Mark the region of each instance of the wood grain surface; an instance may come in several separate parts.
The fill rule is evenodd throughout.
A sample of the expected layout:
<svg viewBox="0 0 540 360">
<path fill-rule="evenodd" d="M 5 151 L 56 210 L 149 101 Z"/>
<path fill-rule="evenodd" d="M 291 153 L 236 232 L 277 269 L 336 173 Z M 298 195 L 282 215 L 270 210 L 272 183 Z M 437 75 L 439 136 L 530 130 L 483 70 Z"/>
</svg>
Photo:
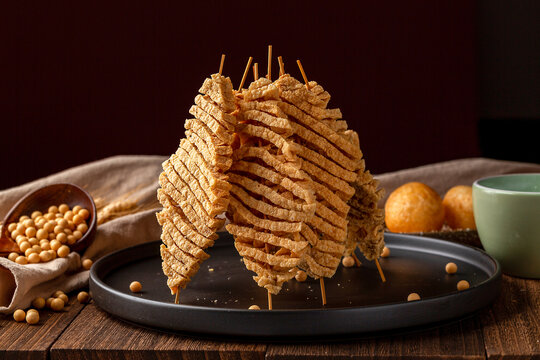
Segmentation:
<svg viewBox="0 0 540 360">
<path fill-rule="evenodd" d="M 507 276 L 503 276 L 503 284 L 501 293 L 493 306 L 486 310 L 484 316 L 480 316 L 483 327 L 483 335 L 487 357 L 491 359 L 540 359 L 540 280 L 527 280 Z"/>
<path fill-rule="evenodd" d="M 14 321 L 12 316 L 0 316 L 0 359 L 47 359 L 50 348 L 75 317 L 79 314 L 84 305 L 79 304 L 72 296 L 68 305 L 62 312 L 54 312 L 50 310 L 40 310 L 40 320 L 38 324 L 34 325 L 29 325 L 25 322 L 18 323 Z"/>
<path fill-rule="evenodd" d="M 404 359 L 484 359 L 484 350 L 481 331 L 477 319 L 471 318 L 455 324 L 428 331 L 398 336 L 380 337 L 369 339 L 340 342 L 311 344 L 299 344 L 269 345 L 266 358 L 269 359 L 381 359 L 399 358 Z"/>
<path fill-rule="evenodd" d="M 167 359 L 175 359 L 182 358 L 186 360 L 205 359 L 241 359 L 246 360 L 265 359 L 266 345 L 262 344 L 235 342 L 222 342 L 164 333 L 135 326 L 115 319 L 92 304 L 88 304 L 81 313 L 52 347 L 51 352 L 51 359 L 118 359 L 120 354 L 126 359 L 154 358 Z"/>
<path fill-rule="evenodd" d="M 164 333 L 129 324 L 114 318 L 91 303 L 84 306 L 71 299 L 71 305 L 63 312 L 40 311 L 40 323 L 34 326 L 14 322 L 10 316 L 0 316 L 0 359 L 201 359 L 242 359 L 246 360 L 261 359 L 405 359 L 540 359 L 540 280 L 528 280 L 504 276 L 501 294 L 493 305 L 472 317 L 442 327 L 404 335 L 392 335 L 353 340 L 333 341 L 318 340 L 298 342 L 266 343 L 262 341 L 246 341 L 242 339 L 232 339 L 220 340 Z"/>
</svg>

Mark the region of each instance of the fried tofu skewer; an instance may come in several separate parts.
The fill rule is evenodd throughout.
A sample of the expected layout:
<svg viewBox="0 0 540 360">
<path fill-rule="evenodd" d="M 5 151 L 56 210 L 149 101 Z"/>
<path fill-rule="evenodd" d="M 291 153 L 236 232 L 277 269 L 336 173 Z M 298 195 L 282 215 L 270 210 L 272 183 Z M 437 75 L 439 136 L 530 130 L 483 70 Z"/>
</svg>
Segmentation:
<svg viewBox="0 0 540 360">
<path fill-rule="evenodd" d="M 225 173 L 232 164 L 232 133 L 237 123 L 236 116 L 237 110 L 231 80 L 216 73 L 207 78 L 199 90 L 200 94 L 195 97 L 195 104 L 189 109 L 194 118 L 185 120 L 185 137 L 181 139 L 178 149 L 162 165 L 163 171 L 159 177 L 158 199 L 164 208 L 156 214 L 158 221 L 162 228 L 161 237 L 163 243 L 160 248 L 163 272 L 167 277 L 167 284 L 175 298 L 175 303 L 179 303 L 179 293 L 190 281 L 200 268 L 200 264 L 210 256 L 205 250 L 213 245 L 218 236 L 216 231 L 224 225 L 225 220 L 217 217 L 227 210 L 231 186 Z M 219 66 L 222 71 L 224 59 L 223 55 Z"/>
<path fill-rule="evenodd" d="M 319 278 L 320 282 L 321 296 L 322 300 L 322 304 L 324 307 L 327 303 L 324 280 L 323 276 Z M 297 60 L 297 63 L 302 75 L 305 82 L 306 87 L 309 91 L 309 83 L 306 75 L 303 68 L 300 60 Z"/>
<path fill-rule="evenodd" d="M 378 261 L 384 247 L 384 235 L 383 230 L 384 216 L 382 210 L 377 205 L 383 194 L 382 190 L 378 188 L 378 183 L 368 171 L 364 170 L 359 176 L 359 180 L 354 185 L 355 193 L 348 203 L 351 209 L 348 215 L 349 220 L 345 255 L 355 256 L 355 249 L 359 248 L 367 260 L 375 261 L 382 282 L 386 281 L 383 270 Z"/>
<path fill-rule="evenodd" d="M 308 248 L 308 241 L 299 234 L 314 213 L 316 208 L 310 177 L 300 169 L 301 161 L 296 155 L 296 145 L 290 137 L 293 132 L 290 122 L 279 106 L 281 102 L 278 89 L 267 77 L 261 77 L 237 94 L 239 110 L 239 125 L 237 131 L 240 142 L 239 147 L 234 149 L 232 166 L 228 174 L 232 184 L 230 204 L 227 214 L 230 222 L 225 228 L 235 237 L 235 247 L 243 258 L 246 268 L 257 274 L 253 278 L 259 286 L 267 289 L 268 309 L 272 309 L 272 295 L 279 294 L 283 283 L 293 278 L 305 252 Z"/>
</svg>

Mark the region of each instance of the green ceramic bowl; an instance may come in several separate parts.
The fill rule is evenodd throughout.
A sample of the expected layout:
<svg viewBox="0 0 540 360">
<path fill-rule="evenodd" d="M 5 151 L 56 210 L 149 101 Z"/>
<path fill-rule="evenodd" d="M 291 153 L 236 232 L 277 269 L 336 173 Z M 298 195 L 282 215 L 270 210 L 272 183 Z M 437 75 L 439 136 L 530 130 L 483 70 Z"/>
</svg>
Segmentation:
<svg viewBox="0 0 540 360">
<path fill-rule="evenodd" d="M 540 174 L 513 174 L 484 178 L 476 181 L 473 185 L 473 203 L 475 220 L 480 240 L 486 251 L 500 262 L 503 272 L 511 275 L 528 278 L 540 278 Z"/>
</svg>

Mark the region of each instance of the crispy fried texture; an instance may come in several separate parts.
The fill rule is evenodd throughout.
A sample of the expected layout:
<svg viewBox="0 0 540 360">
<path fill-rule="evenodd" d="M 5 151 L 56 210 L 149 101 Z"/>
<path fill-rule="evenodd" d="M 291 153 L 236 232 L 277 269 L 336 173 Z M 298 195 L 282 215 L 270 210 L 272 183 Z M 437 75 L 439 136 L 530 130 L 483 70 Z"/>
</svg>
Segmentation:
<svg viewBox="0 0 540 360">
<path fill-rule="evenodd" d="M 366 259 L 371 260 L 377 259 L 381 254 L 384 247 L 384 214 L 383 210 L 378 208 L 378 202 L 384 194 L 383 190 L 378 189 L 378 181 L 373 178 L 368 170 L 359 175 L 358 180 L 353 185 L 356 190 L 355 194 L 349 202 L 351 209 L 348 216 L 349 224 L 347 231 L 347 238 L 345 254 L 350 255 L 355 249 L 358 246 L 366 258 Z"/>
<path fill-rule="evenodd" d="M 162 227 L 162 242 L 161 251 L 163 271 L 168 278 L 167 283 L 173 294 L 186 286 L 199 269 L 201 263 L 210 256 L 204 250 L 213 245 L 217 236 L 216 231 L 224 225 L 224 219 L 217 217 L 225 212 L 229 205 L 231 185 L 225 173 L 232 165 L 232 150 L 233 134 L 237 125 L 237 107 L 230 79 L 215 73 L 204 82 L 200 90 L 201 94 L 195 97 L 195 105 L 191 106 L 190 113 L 196 118 L 185 121 L 186 137 L 182 139 L 176 153 L 163 163 L 163 171 L 159 178 L 158 199 L 163 206 L 163 210 L 157 214 L 158 221 Z"/>
<path fill-rule="evenodd" d="M 346 242 L 350 218 L 348 218 L 350 207 L 347 203 L 355 194 L 356 190 L 353 184 L 357 181 L 359 169 L 363 171 L 363 162 L 357 134 L 347 128 L 346 122 L 341 119 L 341 110 L 326 108 L 331 97 L 321 86 L 314 82 L 309 83 L 309 88 L 288 75 L 283 75 L 275 83 L 280 92 L 280 101 L 276 104 L 289 118 L 293 132 L 292 137 L 296 144 L 295 152 L 302 159 L 301 169 L 311 177 L 317 206 L 314 216 L 306 223 L 309 230 L 303 230 L 302 235 L 310 245 L 300 265 L 309 275 L 316 278 L 333 276 L 339 264 L 346 247 Z"/>
<path fill-rule="evenodd" d="M 293 132 L 289 119 L 279 106 L 279 92 L 276 86 L 267 79 L 261 78 L 252 84 L 238 96 L 240 108 L 238 134 L 242 140 L 240 146 L 234 150 L 233 163 L 229 172 L 230 181 L 232 185 L 229 210 L 227 214 L 231 222 L 226 228 L 234 236 L 236 249 L 243 258 L 247 269 L 256 273 L 253 278 L 257 284 L 273 294 L 279 293 L 283 283 L 294 277 L 308 247 L 308 241 L 299 234 L 305 225 L 313 217 L 316 207 L 310 177 L 301 168 L 301 159 L 297 156 L 298 146 L 290 137 Z"/>
<path fill-rule="evenodd" d="M 282 75 L 275 83 L 265 78 L 257 79 L 241 92 L 234 93 L 229 78 L 214 74 L 204 82 L 189 112 L 195 117 L 185 121 L 186 134 L 175 153 L 165 162 L 159 180 L 158 198 L 164 208 L 156 215 L 162 227 L 162 247 L 163 270 L 173 293 L 186 286 L 208 255 L 205 251 L 217 238 L 216 232 L 225 222 L 217 216 L 225 211 L 230 221 L 226 228 L 234 236 L 236 249 L 243 259 L 247 269 L 255 273 L 254 280 L 272 294 L 278 294 L 283 284 L 294 277 L 299 267 L 315 278 L 333 276 L 344 253 L 349 255 L 358 245 L 369 260 L 378 257 L 384 245 L 382 236 L 383 212 L 376 207 L 381 194 L 376 181 L 366 169 L 357 133 L 349 129 L 339 109 L 329 109 L 330 94 L 314 81 L 308 87 L 288 75 Z"/>
</svg>

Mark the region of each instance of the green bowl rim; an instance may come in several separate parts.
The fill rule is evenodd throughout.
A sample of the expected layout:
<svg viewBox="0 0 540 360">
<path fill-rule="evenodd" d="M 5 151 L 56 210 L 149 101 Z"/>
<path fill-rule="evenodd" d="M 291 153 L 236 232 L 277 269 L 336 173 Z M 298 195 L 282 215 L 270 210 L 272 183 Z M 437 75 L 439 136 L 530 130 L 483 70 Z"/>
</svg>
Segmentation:
<svg viewBox="0 0 540 360">
<path fill-rule="evenodd" d="M 533 175 L 540 176 L 540 173 L 512 173 L 510 174 L 503 174 L 485 177 L 475 180 L 473 184 L 473 188 L 477 188 L 486 190 L 503 194 L 507 194 L 536 196 L 540 196 L 540 191 L 527 191 L 507 190 L 495 188 L 479 184 L 479 182 L 490 179 L 495 178 L 508 177 L 513 176 L 526 175 L 524 176 Z"/>
</svg>

